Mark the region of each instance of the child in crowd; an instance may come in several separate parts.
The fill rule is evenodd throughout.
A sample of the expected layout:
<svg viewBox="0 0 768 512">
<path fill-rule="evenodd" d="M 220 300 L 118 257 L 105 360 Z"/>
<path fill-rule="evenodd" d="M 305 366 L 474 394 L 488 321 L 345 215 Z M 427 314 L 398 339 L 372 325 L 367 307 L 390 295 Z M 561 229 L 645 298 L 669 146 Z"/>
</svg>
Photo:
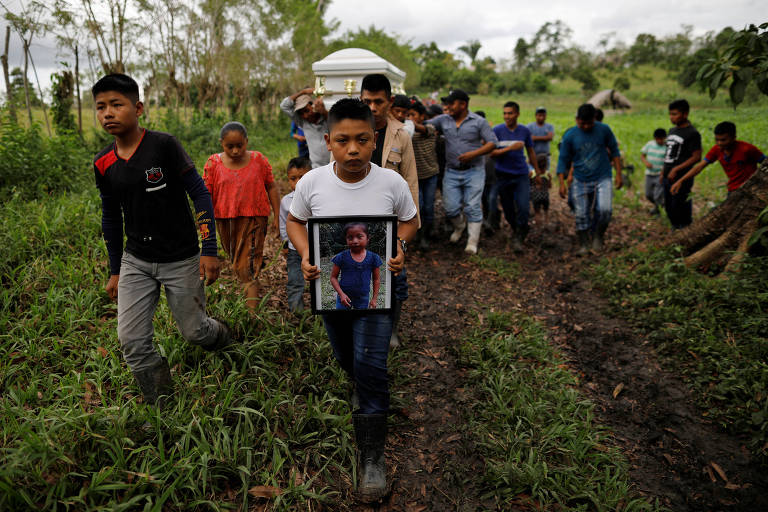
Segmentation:
<svg viewBox="0 0 768 512">
<path fill-rule="evenodd" d="M 319 266 L 310 264 L 308 237 L 305 223 L 312 216 L 373 215 L 396 215 L 399 219 L 397 230 L 398 239 L 397 256 L 388 260 L 388 267 L 396 276 L 404 268 L 406 244 L 415 234 L 418 227 L 417 209 L 407 183 L 399 174 L 372 164 L 370 160 L 375 146 L 375 121 L 371 109 L 359 99 L 345 98 L 335 103 L 329 112 L 327 146 L 333 154 L 334 162 L 312 170 L 298 183 L 287 221 L 288 235 L 302 259 L 302 271 L 307 281 L 320 277 Z M 388 383 L 387 360 L 392 329 L 392 316 L 385 314 L 364 313 L 351 315 L 341 314 L 322 316 L 336 358 L 355 385 L 359 406 L 353 412 L 358 457 L 359 493 L 362 500 L 375 501 L 384 496 L 387 490 L 385 457 L 384 453 L 390 397 Z"/>
<path fill-rule="evenodd" d="M 311 168 L 310 158 L 302 157 L 291 159 L 288 165 L 287 172 L 288 181 L 292 191 L 282 198 L 280 205 L 279 219 L 281 240 L 288 243 L 284 250 L 287 271 L 286 294 L 288 307 L 291 312 L 297 312 L 303 310 L 303 296 L 305 284 L 301 269 L 301 258 L 293 245 L 288 238 L 286 224 L 291 203 L 293 199 L 297 183 Z"/>
<path fill-rule="evenodd" d="M 397 120 L 404 124 L 404 128 L 412 138 L 415 130 L 414 123 L 407 116 L 407 112 L 410 107 L 413 100 L 405 95 L 399 94 L 393 96 L 394 97 L 392 106 L 390 110 L 391 115 Z"/>
<path fill-rule="evenodd" d="M 548 155 L 544 154 L 537 154 L 538 171 L 532 169 L 531 182 L 531 200 L 534 210 L 535 217 L 538 217 L 540 211 L 543 211 L 544 221 L 544 226 L 548 225 L 549 196 L 549 192 L 552 182 L 550 174 L 547 167 L 548 161 Z"/>
<path fill-rule="evenodd" d="M 660 181 L 660 177 L 663 167 L 666 148 L 666 131 L 662 128 L 657 128 L 653 134 L 653 140 L 647 142 L 641 150 L 641 159 L 646 168 L 645 173 L 645 197 L 654 207 L 649 213 L 654 216 L 660 215 L 660 211 L 659 206 L 663 207 L 664 201 L 664 188 Z"/>
<path fill-rule="evenodd" d="M 696 176 L 707 166 L 715 161 L 719 161 L 728 179 L 727 188 L 729 194 L 741 187 L 757 170 L 757 165 L 765 159 L 765 155 L 756 147 L 749 143 L 736 139 L 736 125 L 728 120 L 715 126 L 714 131 L 716 144 L 711 148 L 702 161 L 697 164 L 673 185 L 670 190 L 673 195 L 677 193 L 685 181 Z"/>
<path fill-rule="evenodd" d="M 141 390 L 145 402 L 163 408 L 174 391 L 168 361 L 158 353 L 153 344 L 153 318 L 162 285 L 165 289 L 168 305 L 184 339 L 206 350 L 214 350 L 227 346 L 232 336 L 226 324 L 206 316 L 204 283 L 210 285 L 218 278 L 219 268 L 211 197 L 188 155 L 173 136 L 143 128 L 138 123 L 143 111 L 138 85 L 132 78 L 123 74 L 111 74 L 103 77 L 92 87 L 98 121 L 115 140 L 95 156 L 94 164 L 95 178 L 102 202 L 102 228 L 107 249 L 111 274 L 105 290 L 110 298 L 117 301 L 118 336 L 124 357 Z M 193 200 L 196 217 L 190 211 L 188 197 Z M 123 252 L 123 226 L 128 241 Z M 198 238 L 198 227 L 202 241 L 202 256 Z"/>
<path fill-rule="evenodd" d="M 433 235 L 435 194 L 437 189 L 439 169 L 436 150 L 437 132 L 433 125 L 423 123 L 427 118 L 427 109 L 419 102 L 413 102 L 408 109 L 408 118 L 414 125 L 415 131 L 412 140 L 417 169 L 419 194 L 419 209 L 422 223 L 419 243 L 421 249 L 429 249 L 429 240 Z"/>
<path fill-rule="evenodd" d="M 335 255 L 331 260 L 333 264 L 330 279 L 331 284 L 337 293 L 336 304 L 336 309 L 372 309 L 376 307 L 381 280 L 380 268 L 384 263 L 377 253 L 367 250 L 369 239 L 368 224 L 360 222 L 347 223 L 343 228 L 347 249 Z M 373 293 L 371 294 L 371 282 L 373 282 Z"/>
<path fill-rule="evenodd" d="M 689 198 L 689 194 L 693 185 L 693 178 L 682 179 L 693 166 L 701 160 L 702 147 L 700 134 L 690 122 L 689 117 L 690 105 L 685 99 L 672 101 L 669 105 L 669 113 L 670 121 L 674 125 L 669 131 L 666 141 L 666 148 L 664 165 L 660 180 L 664 188 L 664 206 L 673 229 L 682 229 L 692 223 L 692 202 Z M 675 194 L 671 194 L 671 188 L 677 181 L 681 182 Z"/>
<path fill-rule="evenodd" d="M 255 310 L 259 303 L 260 293 L 258 278 L 262 263 L 263 249 L 270 209 L 273 213 L 275 233 L 279 233 L 279 197 L 269 162 L 260 152 L 248 150 L 248 139 L 245 127 L 239 122 L 228 122 L 220 130 L 220 143 L 223 151 L 210 156 L 205 164 L 203 178 L 212 196 L 214 214 L 222 247 L 228 254 L 234 273 L 245 288 L 246 304 L 249 309 Z"/>
</svg>

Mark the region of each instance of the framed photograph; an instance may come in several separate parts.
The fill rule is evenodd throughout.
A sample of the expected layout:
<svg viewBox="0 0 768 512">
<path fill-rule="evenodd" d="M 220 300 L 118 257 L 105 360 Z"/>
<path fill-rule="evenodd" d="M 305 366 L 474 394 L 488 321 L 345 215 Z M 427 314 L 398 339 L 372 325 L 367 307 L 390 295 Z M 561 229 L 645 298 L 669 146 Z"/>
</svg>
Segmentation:
<svg viewBox="0 0 768 512">
<path fill-rule="evenodd" d="M 310 254 L 310 262 L 320 267 L 320 277 L 310 283 L 312 313 L 316 314 L 389 313 L 392 307 L 392 275 L 387 266 L 387 261 L 396 255 L 396 237 L 397 217 L 393 215 L 377 216 L 309 217 L 308 222 L 308 235 Z"/>
</svg>

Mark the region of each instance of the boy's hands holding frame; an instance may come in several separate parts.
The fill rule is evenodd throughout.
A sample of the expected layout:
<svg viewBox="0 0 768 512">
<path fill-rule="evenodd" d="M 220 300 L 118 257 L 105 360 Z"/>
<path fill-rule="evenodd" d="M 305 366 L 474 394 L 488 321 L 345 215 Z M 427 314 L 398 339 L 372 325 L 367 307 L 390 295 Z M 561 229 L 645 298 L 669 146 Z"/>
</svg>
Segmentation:
<svg viewBox="0 0 768 512">
<path fill-rule="evenodd" d="M 286 224 L 286 231 L 291 241 L 302 259 L 301 266 L 302 272 L 306 280 L 311 281 L 319 278 L 321 273 L 318 266 L 310 264 L 309 255 L 309 247 L 308 236 L 306 227 L 306 221 L 302 221 L 289 213 Z M 397 237 L 408 242 L 415 236 L 418 228 L 418 217 L 414 216 L 411 220 L 398 222 Z M 393 274 L 397 275 L 403 270 L 405 262 L 405 254 L 398 242 L 396 256 L 388 260 L 388 268 Z"/>
</svg>

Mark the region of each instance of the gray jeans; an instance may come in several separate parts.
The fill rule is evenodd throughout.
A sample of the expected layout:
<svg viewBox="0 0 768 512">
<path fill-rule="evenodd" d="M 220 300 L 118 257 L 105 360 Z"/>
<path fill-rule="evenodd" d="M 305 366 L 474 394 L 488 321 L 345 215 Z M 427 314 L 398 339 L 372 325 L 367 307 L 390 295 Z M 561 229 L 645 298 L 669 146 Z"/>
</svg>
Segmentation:
<svg viewBox="0 0 768 512">
<path fill-rule="evenodd" d="M 305 282 L 301 268 L 301 257 L 297 251 L 293 249 L 289 249 L 287 257 L 287 278 L 286 287 L 288 308 L 291 312 L 304 310 L 303 295 L 305 288 Z"/>
<path fill-rule="evenodd" d="M 160 285 L 164 286 L 168 304 L 182 336 L 190 343 L 198 345 L 209 345 L 217 339 L 221 326 L 217 321 L 208 317 L 205 311 L 205 287 L 199 276 L 199 255 L 180 261 L 168 263 L 155 263 L 144 261 L 124 251 L 122 259 L 118 289 L 118 336 L 126 363 L 133 372 L 151 367 L 162 359 L 153 343 L 153 319 L 160 295 Z"/>
</svg>

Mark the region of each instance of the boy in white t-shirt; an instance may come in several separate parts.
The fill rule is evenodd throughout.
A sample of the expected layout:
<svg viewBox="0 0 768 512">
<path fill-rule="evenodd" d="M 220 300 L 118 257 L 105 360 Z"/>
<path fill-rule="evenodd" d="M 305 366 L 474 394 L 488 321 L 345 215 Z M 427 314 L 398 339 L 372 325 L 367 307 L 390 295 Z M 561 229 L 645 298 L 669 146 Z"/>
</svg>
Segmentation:
<svg viewBox="0 0 768 512">
<path fill-rule="evenodd" d="M 396 215 L 399 221 L 397 231 L 398 239 L 397 256 L 388 260 L 388 268 L 396 275 L 403 270 L 405 259 L 406 242 L 412 239 L 418 228 L 417 210 L 406 182 L 400 175 L 369 162 L 375 146 L 374 119 L 370 108 L 358 99 L 346 98 L 335 103 L 328 115 L 329 134 L 325 136 L 328 150 L 332 152 L 334 161 L 307 173 L 297 185 L 286 224 L 288 236 L 301 257 L 301 267 L 305 279 L 314 280 L 320 276 L 319 268 L 310 264 L 308 238 L 305 225 L 310 216 L 374 215 Z M 387 362 L 392 325 L 391 315 L 362 313 L 354 315 L 323 315 L 323 321 L 336 358 L 355 385 L 359 406 L 352 414 L 357 444 L 359 484 L 358 491 L 362 499 L 372 502 L 381 498 L 387 493 L 386 469 L 384 453 L 389 405 Z"/>
</svg>

